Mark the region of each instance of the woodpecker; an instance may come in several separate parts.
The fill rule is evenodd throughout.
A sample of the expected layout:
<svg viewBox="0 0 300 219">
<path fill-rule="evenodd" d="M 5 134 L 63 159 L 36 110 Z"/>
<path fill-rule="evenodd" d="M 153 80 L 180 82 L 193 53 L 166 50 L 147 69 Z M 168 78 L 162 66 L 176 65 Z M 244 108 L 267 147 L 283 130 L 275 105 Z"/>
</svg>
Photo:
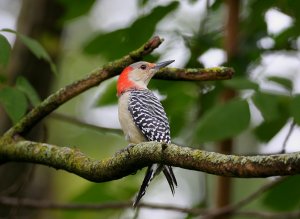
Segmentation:
<svg viewBox="0 0 300 219">
<path fill-rule="evenodd" d="M 143 61 L 137 62 L 125 68 L 120 75 L 117 84 L 118 108 L 118 114 L 120 123 L 127 141 L 131 144 L 137 144 L 142 142 L 151 141 L 171 143 L 169 122 L 163 107 L 158 99 L 147 87 L 150 80 L 159 69 L 168 65 L 175 60 L 171 60 L 155 64 Z M 170 187 L 172 194 L 175 192 L 174 187 L 177 186 L 177 182 L 171 166 L 159 164 L 151 164 L 147 169 L 143 182 L 132 206 L 136 207 L 140 200 L 144 195 L 148 186 L 152 179 L 162 171 L 164 174 Z"/>
</svg>

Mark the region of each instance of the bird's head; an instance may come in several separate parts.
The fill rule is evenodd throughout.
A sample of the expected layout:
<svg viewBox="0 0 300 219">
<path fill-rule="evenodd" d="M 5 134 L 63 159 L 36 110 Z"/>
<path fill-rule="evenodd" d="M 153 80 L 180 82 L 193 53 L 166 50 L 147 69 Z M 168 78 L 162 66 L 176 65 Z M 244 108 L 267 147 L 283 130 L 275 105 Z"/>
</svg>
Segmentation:
<svg viewBox="0 0 300 219">
<path fill-rule="evenodd" d="M 150 80 L 159 69 L 168 65 L 175 61 L 176 60 L 169 60 L 171 61 L 166 61 L 158 63 L 151 63 L 143 61 L 137 62 L 132 64 L 124 69 L 120 75 L 120 76 L 117 83 L 117 95 L 119 96 L 123 93 L 129 90 L 140 89 L 147 89 L 147 86 Z"/>
</svg>

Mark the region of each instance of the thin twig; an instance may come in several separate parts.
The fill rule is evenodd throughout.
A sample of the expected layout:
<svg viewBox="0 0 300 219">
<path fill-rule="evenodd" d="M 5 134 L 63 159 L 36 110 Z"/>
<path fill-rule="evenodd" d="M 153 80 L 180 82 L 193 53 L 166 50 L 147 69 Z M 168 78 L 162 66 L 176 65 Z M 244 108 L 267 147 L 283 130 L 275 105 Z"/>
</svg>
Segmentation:
<svg viewBox="0 0 300 219">
<path fill-rule="evenodd" d="M 50 118 L 57 119 L 61 121 L 67 122 L 72 124 L 77 125 L 81 127 L 83 127 L 95 130 L 99 132 L 107 132 L 116 134 L 120 135 L 124 133 L 122 131 L 121 129 L 117 129 L 113 128 L 102 127 L 88 123 L 84 121 L 74 117 L 59 113 L 52 113 L 50 116 Z"/>
<path fill-rule="evenodd" d="M 258 197 L 266 191 L 273 187 L 277 185 L 287 178 L 288 177 L 281 177 L 279 178 L 271 181 L 265 184 L 249 195 L 236 203 L 222 207 L 222 208 L 212 210 L 208 212 L 207 213 L 202 219 L 209 219 L 214 218 L 218 216 L 230 214 L 232 214 L 234 213 Z"/>
<path fill-rule="evenodd" d="M 295 121 L 291 121 L 293 122 L 291 123 L 287 134 L 283 142 L 282 150 L 281 153 L 286 153 L 286 146 L 289 139 L 293 131 L 296 124 Z"/>
<path fill-rule="evenodd" d="M 99 204 L 91 203 L 57 203 L 46 200 L 37 200 L 22 198 L 6 197 L 2 196 L 0 199 L 0 204 L 6 206 L 12 206 L 21 208 L 38 209 L 56 210 L 75 211 L 98 211 L 114 209 L 119 209 L 132 208 L 132 202 L 119 202 L 97 203 Z M 254 211 L 238 211 L 232 216 L 242 216 L 251 218 L 282 219 L 294 219 L 300 217 L 300 211 L 280 212 Z M 179 206 L 173 205 L 161 204 L 141 203 L 138 208 L 144 208 L 160 210 L 166 210 L 179 212 L 186 213 L 192 215 L 207 215 L 207 211 L 208 212 L 212 210 L 208 210 L 199 208 L 187 208 Z"/>
<path fill-rule="evenodd" d="M 91 211 L 107 210 L 112 209 L 117 209 L 132 208 L 132 202 L 124 201 L 126 202 L 119 202 L 97 203 L 98 204 L 92 203 L 57 203 L 45 200 L 36 200 L 24 198 L 18 198 L 1 196 L 0 199 L 0 204 L 2 205 L 19 207 L 26 208 L 38 209 L 61 210 L 70 210 L 74 211 L 78 210 L 80 211 L 84 210 Z M 160 209 L 180 212 L 192 214 L 194 215 L 202 213 L 202 209 L 193 209 L 172 205 L 162 204 L 140 203 L 138 207 L 141 208 Z"/>
</svg>

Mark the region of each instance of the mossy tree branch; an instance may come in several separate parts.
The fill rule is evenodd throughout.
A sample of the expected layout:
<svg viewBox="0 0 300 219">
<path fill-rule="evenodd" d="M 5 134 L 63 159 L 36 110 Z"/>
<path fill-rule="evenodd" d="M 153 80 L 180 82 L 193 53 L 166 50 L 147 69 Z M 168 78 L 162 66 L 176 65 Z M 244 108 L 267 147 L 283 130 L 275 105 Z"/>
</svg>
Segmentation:
<svg viewBox="0 0 300 219">
<path fill-rule="evenodd" d="M 171 80 L 190 81 L 199 81 L 220 80 L 224 80 L 229 79 L 233 76 L 234 72 L 235 71 L 231 68 L 225 67 L 215 67 L 211 68 L 199 69 L 195 69 L 187 68 L 189 69 L 169 68 L 164 68 L 159 71 L 155 76 L 154 78 L 159 79 Z"/>
<path fill-rule="evenodd" d="M 91 181 L 98 182 L 104 182 L 118 179 L 133 173 L 142 168 L 152 163 L 162 163 L 168 165 L 224 176 L 233 177 L 261 177 L 291 175 L 300 173 L 300 152 L 296 153 L 261 156 L 248 156 L 226 155 L 194 149 L 187 147 L 182 147 L 172 144 L 168 145 L 155 142 L 148 142 L 139 144 L 129 149 L 112 157 L 101 160 L 96 160 L 88 157 L 78 150 L 67 147 L 60 147 L 48 144 L 34 142 L 23 140 L 17 141 L 7 138 L 0 142 L 1 153 L 0 154 L 0 163 L 12 161 L 28 162 L 46 165 L 58 169 L 62 169 L 80 176 Z"/>
</svg>

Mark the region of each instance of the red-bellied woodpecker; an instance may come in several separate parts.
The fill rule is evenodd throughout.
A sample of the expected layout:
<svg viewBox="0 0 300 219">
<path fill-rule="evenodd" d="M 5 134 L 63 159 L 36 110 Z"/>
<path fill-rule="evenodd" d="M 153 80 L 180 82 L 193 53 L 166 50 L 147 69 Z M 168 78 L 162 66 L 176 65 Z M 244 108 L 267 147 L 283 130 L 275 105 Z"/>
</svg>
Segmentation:
<svg viewBox="0 0 300 219">
<path fill-rule="evenodd" d="M 142 61 L 132 64 L 124 69 L 118 80 L 117 87 L 117 94 L 119 98 L 118 105 L 119 120 L 127 141 L 132 144 L 136 144 L 148 141 L 153 141 L 169 143 L 171 142 L 170 135 L 170 129 L 168 120 L 165 112 L 159 100 L 147 87 L 150 80 L 159 69 L 168 65 L 175 61 L 173 60 L 155 64 Z M 147 187 L 153 178 L 162 171 L 164 174 L 168 182 L 173 195 L 174 193 L 174 187 L 177 186 L 177 182 L 173 172 L 172 167 L 160 164 L 153 164 L 148 167 L 144 179 L 138 194 L 133 204 L 134 208 L 138 204 L 140 200 L 145 193 Z"/>
</svg>

